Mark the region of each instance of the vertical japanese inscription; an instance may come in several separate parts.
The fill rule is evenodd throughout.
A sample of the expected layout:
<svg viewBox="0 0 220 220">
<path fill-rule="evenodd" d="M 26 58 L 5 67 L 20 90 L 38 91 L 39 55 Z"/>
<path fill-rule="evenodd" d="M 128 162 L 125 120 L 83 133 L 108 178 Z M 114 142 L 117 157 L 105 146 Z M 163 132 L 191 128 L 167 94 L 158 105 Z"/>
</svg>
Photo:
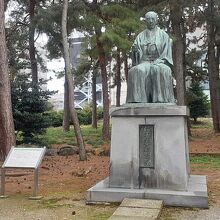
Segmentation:
<svg viewBox="0 0 220 220">
<path fill-rule="evenodd" d="M 139 125 L 139 155 L 140 167 L 144 168 L 154 168 L 154 129 L 154 125 Z"/>
</svg>

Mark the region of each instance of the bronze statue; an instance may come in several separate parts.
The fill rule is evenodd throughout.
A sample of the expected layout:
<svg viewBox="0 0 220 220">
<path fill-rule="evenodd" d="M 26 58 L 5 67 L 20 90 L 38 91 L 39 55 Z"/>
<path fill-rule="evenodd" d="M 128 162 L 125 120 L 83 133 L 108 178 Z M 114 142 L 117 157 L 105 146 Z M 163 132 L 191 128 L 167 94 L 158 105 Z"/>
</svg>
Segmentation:
<svg viewBox="0 0 220 220">
<path fill-rule="evenodd" d="M 166 32 L 160 29 L 157 25 L 158 19 L 158 15 L 154 12 L 147 12 L 145 17 L 147 28 L 137 36 L 132 47 L 132 57 L 133 67 L 129 70 L 128 77 L 127 103 L 173 103 L 175 102 L 173 90 L 173 83 L 172 72 L 171 68 L 173 64 L 172 55 L 171 40 Z"/>
</svg>

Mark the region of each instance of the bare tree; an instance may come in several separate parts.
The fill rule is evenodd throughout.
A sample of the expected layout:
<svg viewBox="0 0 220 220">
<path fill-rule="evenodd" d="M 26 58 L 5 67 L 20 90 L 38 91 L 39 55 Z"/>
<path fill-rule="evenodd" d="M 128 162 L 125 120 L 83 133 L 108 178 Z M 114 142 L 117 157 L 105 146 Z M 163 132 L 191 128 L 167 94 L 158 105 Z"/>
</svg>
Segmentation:
<svg viewBox="0 0 220 220">
<path fill-rule="evenodd" d="M 70 117 L 72 120 L 74 127 L 76 137 L 77 141 L 77 144 L 79 148 L 79 152 L 80 160 L 86 160 L 86 154 L 84 142 L 82 137 L 79 123 L 77 115 L 74 104 L 74 80 L 71 69 L 70 58 L 69 47 L 67 35 L 67 18 L 68 4 L 68 0 L 64 0 L 63 3 L 62 23 L 62 35 L 63 41 L 64 53 L 65 67 L 68 85 L 69 95 L 69 105 Z"/>
<path fill-rule="evenodd" d="M 11 147 L 11 146 L 15 145 L 15 136 L 13 120 L 12 114 L 11 97 L 10 85 L 8 69 L 7 51 L 6 44 L 5 36 L 4 15 L 4 0 L 0 0 L 0 126 L 0 159 L 4 159 Z"/>
</svg>

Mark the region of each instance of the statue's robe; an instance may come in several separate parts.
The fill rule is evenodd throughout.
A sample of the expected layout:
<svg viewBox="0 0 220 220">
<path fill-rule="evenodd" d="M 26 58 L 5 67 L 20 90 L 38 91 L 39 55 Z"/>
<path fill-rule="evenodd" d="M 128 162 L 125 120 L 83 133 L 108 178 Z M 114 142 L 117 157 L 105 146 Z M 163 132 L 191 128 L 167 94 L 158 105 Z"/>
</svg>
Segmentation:
<svg viewBox="0 0 220 220">
<path fill-rule="evenodd" d="M 132 47 L 133 55 L 132 60 L 134 66 L 129 70 L 128 77 L 127 103 L 173 103 L 175 102 L 173 90 L 173 80 L 171 67 L 173 66 L 171 40 L 166 32 L 165 32 L 158 27 L 157 26 L 154 32 L 147 29 L 140 33 L 135 40 Z"/>
</svg>

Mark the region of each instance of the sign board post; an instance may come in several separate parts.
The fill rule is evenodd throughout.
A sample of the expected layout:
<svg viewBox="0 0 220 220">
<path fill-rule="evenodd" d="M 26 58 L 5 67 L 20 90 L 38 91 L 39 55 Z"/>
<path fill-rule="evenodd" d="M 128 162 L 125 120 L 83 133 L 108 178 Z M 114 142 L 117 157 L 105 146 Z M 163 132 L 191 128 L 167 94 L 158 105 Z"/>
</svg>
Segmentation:
<svg viewBox="0 0 220 220">
<path fill-rule="evenodd" d="M 5 188 L 5 168 L 2 168 L 1 171 L 1 195 L 4 196 Z"/>
<path fill-rule="evenodd" d="M 33 197 L 36 197 L 37 196 L 38 188 L 38 169 L 35 169 L 34 172 L 34 188 Z"/>
<path fill-rule="evenodd" d="M 5 193 L 5 175 L 6 169 L 10 168 L 11 169 L 34 169 L 34 184 L 33 197 L 37 197 L 38 185 L 38 169 L 41 163 L 46 151 L 46 147 L 42 148 L 16 148 L 12 147 L 1 169 L 1 196 L 4 197 Z"/>
</svg>

